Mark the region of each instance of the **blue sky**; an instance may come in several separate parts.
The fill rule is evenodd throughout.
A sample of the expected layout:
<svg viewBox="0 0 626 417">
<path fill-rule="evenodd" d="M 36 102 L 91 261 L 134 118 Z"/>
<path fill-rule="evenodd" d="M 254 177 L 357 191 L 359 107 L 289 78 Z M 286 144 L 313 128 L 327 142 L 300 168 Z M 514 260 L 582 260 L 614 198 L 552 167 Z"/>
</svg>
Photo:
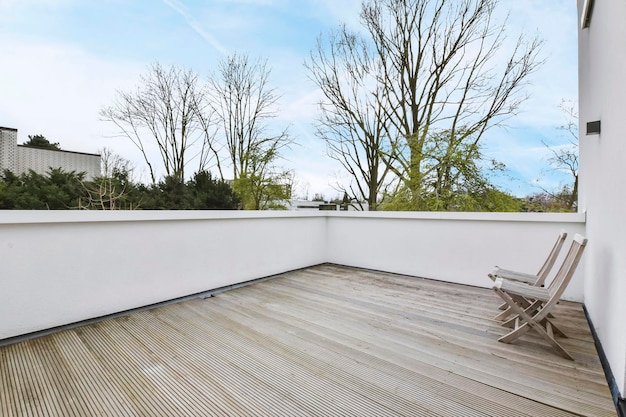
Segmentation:
<svg viewBox="0 0 626 417">
<path fill-rule="evenodd" d="M 291 125 L 291 133 L 299 144 L 288 153 L 283 165 L 296 171 L 298 194 L 324 193 L 329 198 L 336 194 L 331 186 L 341 174 L 338 165 L 325 155 L 325 147 L 312 133 L 319 93 L 308 79 L 303 65 L 318 36 L 343 22 L 357 29 L 360 0 L 0 0 L 0 126 L 17 128 L 20 144 L 33 134 L 42 134 L 65 149 L 93 153 L 105 146 L 135 163 L 141 172 L 141 157 L 128 141 L 113 137 L 114 127 L 99 120 L 98 110 L 112 103 L 116 90 L 129 90 L 136 86 L 138 78 L 150 63 L 173 64 L 192 69 L 203 76 L 210 74 L 226 54 L 240 52 L 266 59 L 272 71 L 271 82 L 280 95 L 280 121 Z M 555 186 L 565 178 L 550 170 L 545 160 L 549 155 L 542 142 L 558 145 L 566 142 L 566 136 L 556 129 L 565 120 L 558 106 L 562 99 L 576 100 L 577 96 L 577 39 L 576 6 L 574 0 L 500 0 L 500 12 L 503 17 L 509 11 L 509 30 L 512 37 L 521 31 L 531 34 L 538 33 L 545 41 L 542 52 L 546 62 L 532 78 L 528 90 L 530 97 L 519 116 L 509 121 L 507 129 L 491 130 L 484 144 L 487 155 L 505 163 L 508 171 L 496 180 L 504 189 L 519 196 L 539 191 L 532 183 L 540 178 L 547 187 Z"/>
</svg>

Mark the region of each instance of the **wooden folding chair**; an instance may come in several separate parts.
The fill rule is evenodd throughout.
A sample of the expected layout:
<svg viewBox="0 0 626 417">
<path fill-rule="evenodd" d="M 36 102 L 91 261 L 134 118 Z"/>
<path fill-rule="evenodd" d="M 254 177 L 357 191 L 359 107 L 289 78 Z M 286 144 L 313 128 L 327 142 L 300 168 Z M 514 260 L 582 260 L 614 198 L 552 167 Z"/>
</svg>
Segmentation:
<svg viewBox="0 0 626 417">
<path fill-rule="evenodd" d="M 568 252 L 552 282 L 546 287 L 539 287 L 501 278 L 496 278 L 493 289 L 505 302 L 512 312 L 517 315 L 513 321 L 515 327 L 509 333 L 497 340 L 504 343 L 510 343 L 516 340 L 532 328 L 549 342 L 562 356 L 573 361 L 573 357 L 554 339 L 554 333 L 567 337 L 554 324 L 551 319 L 550 312 L 559 301 L 574 273 L 587 243 L 587 239 L 583 235 L 576 234 Z M 530 304 L 525 304 L 530 300 Z"/>
<path fill-rule="evenodd" d="M 487 275 L 494 281 L 498 278 L 520 282 L 540 287 L 544 285 L 545 281 L 553 267 L 557 259 L 563 245 L 567 237 L 567 232 L 561 230 L 548 256 L 536 275 L 510 270 L 501 268 L 496 266 L 492 272 Z M 513 313 L 506 303 L 502 303 L 499 307 L 503 312 L 494 317 L 494 320 L 503 320 Z"/>
<path fill-rule="evenodd" d="M 561 231 L 556 240 L 544 263 L 539 270 L 536 275 L 505 269 L 495 266 L 494 270 L 488 275 L 494 282 L 496 278 L 503 278 L 511 280 L 518 281 L 537 286 L 543 286 L 545 281 L 557 259 L 563 245 L 567 237 L 567 232 Z"/>
</svg>

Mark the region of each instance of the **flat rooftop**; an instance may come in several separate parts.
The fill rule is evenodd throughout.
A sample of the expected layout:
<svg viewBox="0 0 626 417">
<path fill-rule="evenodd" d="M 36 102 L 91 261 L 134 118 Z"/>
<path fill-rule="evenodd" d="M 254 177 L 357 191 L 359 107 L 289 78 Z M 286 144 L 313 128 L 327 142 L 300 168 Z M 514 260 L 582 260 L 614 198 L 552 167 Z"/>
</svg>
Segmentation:
<svg viewBox="0 0 626 417">
<path fill-rule="evenodd" d="M 269 416 L 373 415 L 388 416 L 616 416 L 616 412 L 581 304 L 563 302 L 554 310 L 555 320 L 569 337 L 560 341 L 576 360 L 570 361 L 559 356 L 532 331 L 510 346 L 496 341 L 507 331 L 492 319 L 501 300 L 491 290 L 368 270 L 326 264 L 285 274 L 204 299 L 195 299 L 120 316 L 0 348 L 0 416 Z"/>
</svg>

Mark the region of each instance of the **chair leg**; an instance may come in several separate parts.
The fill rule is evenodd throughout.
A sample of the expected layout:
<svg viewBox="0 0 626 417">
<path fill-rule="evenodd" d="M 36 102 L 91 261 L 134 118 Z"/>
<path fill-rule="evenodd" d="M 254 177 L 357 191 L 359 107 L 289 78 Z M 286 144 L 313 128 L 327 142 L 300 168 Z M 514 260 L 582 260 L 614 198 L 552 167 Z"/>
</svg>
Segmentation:
<svg viewBox="0 0 626 417">
<path fill-rule="evenodd" d="M 509 320 L 509 322 L 514 321 L 515 327 L 512 331 L 497 340 L 504 343 L 510 343 L 518 338 L 527 332 L 529 328 L 527 321 L 524 316 L 529 317 L 521 307 L 517 305 L 511 296 L 498 288 L 494 289 L 498 294 L 509 306 L 510 310 L 516 314 L 516 318 Z M 519 320 L 522 319 L 525 321 L 523 324 L 519 325 Z"/>
<path fill-rule="evenodd" d="M 493 320 L 498 321 L 502 321 L 504 320 L 513 313 L 510 307 L 507 307 L 506 309 L 494 317 L 493 316 Z"/>
<path fill-rule="evenodd" d="M 551 315 L 547 315 L 549 316 L 545 318 L 541 321 L 541 323 L 545 328 L 549 324 L 551 327 L 554 334 L 561 337 L 565 338 L 569 338 L 568 337 L 552 320 L 550 320 Z"/>
<path fill-rule="evenodd" d="M 526 321 L 505 335 L 499 338 L 498 341 L 504 343 L 510 343 L 516 340 L 528 331 L 530 327 Z"/>
<path fill-rule="evenodd" d="M 555 318 L 552 314 L 548 314 L 542 323 L 545 327 L 545 320 L 549 320 L 554 329 L 556 335 L 567 338 L 567 336 L 551 319 Z M 518 316 L 516 315 L 507 320 L 502 322 L 501 325 L 508 328 L 515 328 L 515 321 Z M 529 315 L 533 315 L 537 309 L 532 310 L 529 308 L 525 310 Z M 507 315 L 513 314 L 511 311 Z"/>
<path fill-rule="evenodd" d="M 541 301 L 536 301 L 530 304 L 526 299 L 522 298 L 523 301 L 518 302 L 518 300 L 511 297 L 512 300 L 522 307 L 523 307 L 525 312 L 529 315 L 534 315 L 538 308 L 541 307 Z M 517 316 L 515 316 L 502 323 L 502 327 L 514 328 L 515 320 Z M 509 315 L 513 313 L 511 308 L 508 314 Z"/>
<path fill-rule="evenodd" d="M 514 312 L 517 313 L 516 324 L 515 329 L 498 339 L 499 342 L 510 343 L 514 341 L 527 332 L 531 327 L 543 337 L 558 351 L 560 355 L 570 360 L 574 358 L 554 339 L 553 334 L 554 329 L 550 320 L 545 319 L 541 319 L 539 324 L 536 322 L 534 317 L 529 316 L 527 312 L 516 304 L 515 302 L 510 296 L 499 289 L 495 290 L 507 303 Z M 547 323 L 545 329 L 540 323 L 545 321 Z M 563 332 L 557 329 L 558 333 L 562 333 Z M 524 321 L 521 325 L 518 323 Z M 530 310 L 530 307 L 525 310 Z"/>
<path fill-rule="evenodd" d="M 500 321 L 506 320 L 510 315 L 514 314 L 510 307 L 507 303 L 504 303 L 505 308 L 499 308 L 504 311 L 500 313 L 493 318 L 493 320 Z M 522 297 L 515 297 L 517 298 L 512 298 L 517 304 L 522 306 L 524 308 L 532 304 L 529 301 Z"/>
<path fill-rule="evenodd" d="M 551 330 L 549 332 L 539 324 L 533 321 L 534 324 L 530 326 L 541 335 L 558 351 L 560 355 L 569 360 L 575 360 L 554 338 L 552 334 L 552 329 L 550 324 L 548 321 L 548 326 L 547 328 Z"/>
</svg>

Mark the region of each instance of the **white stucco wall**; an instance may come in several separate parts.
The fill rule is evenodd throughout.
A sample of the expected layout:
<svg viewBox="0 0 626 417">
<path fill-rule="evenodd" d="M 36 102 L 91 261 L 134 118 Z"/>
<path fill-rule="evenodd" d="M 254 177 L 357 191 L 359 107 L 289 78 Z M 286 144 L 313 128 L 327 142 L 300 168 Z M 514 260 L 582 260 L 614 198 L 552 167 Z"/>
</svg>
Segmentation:
<svg viewBox="0 0 626 417">
<path fill-rule="evenodd" d="M 147 305 L 312 265 L 328 262 L 402 273 L 489 288 L 491 282 L 486 276 L 496 262 L 502 266 L 532 272 L 538 269 L 561 229 L 567 230 L 571 235 L 584 229 L 584 214 L 406 213 L 320 212 L 176 212 L 0 211 L 0 340 L 11 337 Z M 582 277 L 576 277 L 568 289 L 567 298 L 582 301 Z"/>
<path fill-rule="evenodd" d="M 425 277 L 451 282 L 482 287 L 491 287 L 491 281 L 485 276 L 496 264 L 504 268 L 537 273 L 560 231 L 565 230 L 569 235 L 565 245 L 570 244 L 575 233 L 584 234 L 584 214 L 504 213 L 412 213 L 384 212 L 370 213 L 366 216 L 355 213 L 344 212 L 329 215 L 329 262 Z M 565 299 L 582 302 L 584 282 L 580 267 L 564 295 Z M 563 250 L 558 265 L 567 250 Z"/>
<path fill-rule="evenodd" d="M 324 217 L 310 214 L 304 217 L 295 212 L 285 213 L 205 212 L 90 212 L 0 211 L 0 339 L 105 315 L 320 263 L 325 261 L 326 233 Z"/>
<path fill-rule="evenodd" d="M 579 208 L 587 212 L 587 232 L 590 242 L 587 252 L 586 267 L 585 302 L 608 359 L 622 397 L 625 393 L 626 375 L 626 230 L 624 197 L 626 193 L 626 184 L 624 171 L 626 158 L 626 2 L 621 0 L 595 1 L 590 27 L 579 32 L 580 171 L 580 185 Z M 601 120 L 601 135 L 586 135 L 586 122 Z M 584 1 L 579 0 L 578 5 L 580 18 Z"/>
</svg>

